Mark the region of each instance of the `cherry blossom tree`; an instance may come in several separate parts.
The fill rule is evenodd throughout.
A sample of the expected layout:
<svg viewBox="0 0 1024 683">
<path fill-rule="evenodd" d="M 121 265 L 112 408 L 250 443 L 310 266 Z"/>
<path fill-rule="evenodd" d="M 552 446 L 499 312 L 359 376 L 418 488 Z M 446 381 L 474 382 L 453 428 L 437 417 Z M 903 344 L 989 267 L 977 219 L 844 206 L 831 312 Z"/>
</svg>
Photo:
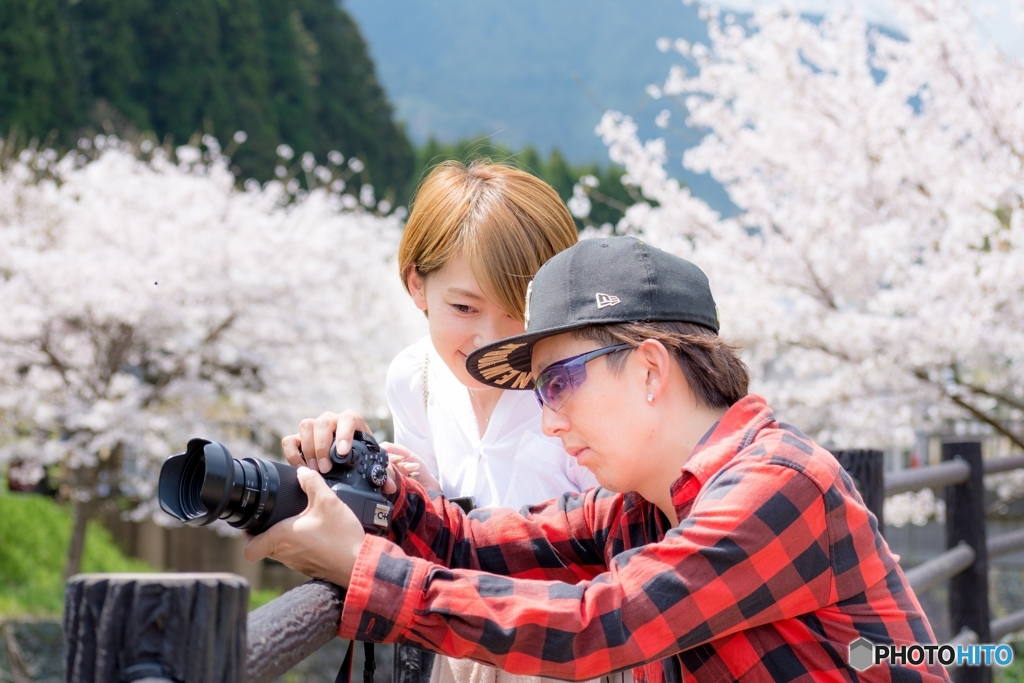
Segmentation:
<svg viewBox="0 0 1024 683">
<path fill-rule="evenodd" d="M 609 111 L 598 128 L 614 161 L 625 164 L 629 181 L 649 200 L 632 205 L 619 227 L 700 264 L 709 274 L 720 309 L 724 334 L 741 345 L 754 373 L 754 390 L 767 395 L 781 415 L 827 444 L 840 447 L 912 446 L 916 430 L 933 430 L 958 420 L 979 423 L 1024 450 L 1024 97 L 1024 65 L 982 41 L 975 30 L 971 4 L 965 0 L 893 0 L 900 35 L 869 25 L 858 2 L 817 20 L 777 7 L 764 7 L 744 21 L 704 7 L 710 37 L 707 45 L 662 39 L 659 48 L 678 51 L 685 60 L 647 92 L 669 104 L 656 123 L 670 127 L 673 106 L 706 137 L 682 156 L 684 167 L 709 174 L 724 185 L 740 213 L 724 219 L 672 178 L 665 139 L 641 141 L 632 118 Z"/>
<path fill-rule="evenodd" d="M 102 498 L 119 497 L 139 504 L 136 515 L 152 513 L 158 466 L 194 435 L 227 441 L 237 457 L 276 455 L 280 435 L 292 431 L 300 419 L 340 405 L 356 407 L 370 416 L 382 412 L 386 364 L 421 329 L 421 317 L 402 291 L 393 262 L 401 227 L 399 217 L 381 215 L 369 189 L 361 188 L 361 200 L 344 191 L 341 154 L 325 167 L 306 155 L 278 181 L 239 190 L 216 141 L 172 151 L 101 138 L 62 158 L 50 150 L 27 150 L 4 164 L 0 178 L 0 462 L 14 463 L 12 475 L 32 481 L 49 469 L 73 504 L 74 534 L 66 571 L 77 571 L 87 519 Z M 305 173 L 305 188 L 291 176 Z M 286 164 L 291 150 L 278 150 Z"/>
</svg>

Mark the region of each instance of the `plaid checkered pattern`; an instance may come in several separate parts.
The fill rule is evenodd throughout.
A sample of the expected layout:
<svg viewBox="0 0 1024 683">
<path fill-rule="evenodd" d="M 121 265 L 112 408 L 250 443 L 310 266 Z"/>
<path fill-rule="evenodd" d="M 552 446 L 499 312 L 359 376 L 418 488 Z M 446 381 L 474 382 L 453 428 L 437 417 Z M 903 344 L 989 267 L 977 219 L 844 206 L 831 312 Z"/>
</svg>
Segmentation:
<svg viewBox="0 0 1024 683">
<path fill-rule="evenodd" d="M 599 488 L 523 510 L 482 509 L 467 515 L 441 498 L 429 500 L 419 485 L 407 479 L 399 481 L 392 541 L 367 535 L 356 563 L 339 630 L 340 637 L 383 642 L 402 641 L 453 657 L 474 659 L 513 672 L 581 681 L 631 667 L 637 681 L 947 681 L 942 666 L 873 667 L 860 674 L 847 666 L 849 642 L 863 636 L 876 643 L 935 643 L 933 633 L 903 574 L 851 480 L 834 458 L 793 427 L 778 422 L 762 398 L 750 395 L 729 410 L 694 451 L 671 490 L 680 523 L 675 529 L 655 506 L 635 494 L 613 494 Z"/>
</svg>

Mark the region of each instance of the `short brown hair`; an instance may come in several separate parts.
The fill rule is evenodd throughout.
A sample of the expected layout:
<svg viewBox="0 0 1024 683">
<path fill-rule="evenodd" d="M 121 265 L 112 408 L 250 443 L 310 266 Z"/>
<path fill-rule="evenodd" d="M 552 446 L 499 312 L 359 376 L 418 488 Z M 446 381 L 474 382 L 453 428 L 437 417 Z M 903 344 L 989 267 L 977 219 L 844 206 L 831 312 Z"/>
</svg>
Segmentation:
<svg viewBox="0 0 1024 683">
<path fill-rule="evenodd" d="M 647 339 L 657 340 L 672 352 L 682 369 L 699 405 L 716 409 L 726 409 L 748 394 L 749 371 L 746 365 L 736 354 L 737 348 L 726 343 L 714 331 L 697 324 L 682 322 L 661 322 L 639 321 L 608 325 L 592 325 L 574 331 L 573 336 L 579 339 L 593 340 L 606 347 L 624 342 L 634 348 Z M 620 371 L 625 361 L 625 354 L 612 353 L 606 357 L 613 371 Z"/>
<path fill-rule="evenodd" d="M 481 159 L 467 166 L 457 161 L 444 162 L 432 170 L 417 191 L 400 245 L 398 257 L 400 276 L 407 289 L 409 272 L 414 266 L 422 277 L 443 267 L 457 254 L 462 253 L 485 294 L 514 318 L 523 320 L 527 286 L 540 267 L 552 256 L 576 243 L 578 239 L 575 223 L 558 194 L 550 185 L 527 172 Z"/>
</svg>

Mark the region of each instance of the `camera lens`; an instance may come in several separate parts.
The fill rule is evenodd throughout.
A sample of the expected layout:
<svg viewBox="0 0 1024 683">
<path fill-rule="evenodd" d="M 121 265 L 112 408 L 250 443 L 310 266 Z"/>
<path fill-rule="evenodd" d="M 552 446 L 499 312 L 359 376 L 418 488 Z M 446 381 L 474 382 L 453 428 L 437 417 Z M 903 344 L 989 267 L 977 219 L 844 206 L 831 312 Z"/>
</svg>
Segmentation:
<svg viewBox="0 0 1024 683">
<path fill-rule="evenodd" d="M 189 525 L 202 526 L 221 518 L 234 527 L 258 534 L 284 518 L 297 514 L 307 507 L 307 498 L 298 483 L 295 470 L 284 464 L 252 458 L 234 459 L 222 444 L 194 438 L 189 442 L 186 452 L 169 458 L 161 468 L 158 491 L 159 502 L 164 511 Z"/>
<path fill-rule="evenodd" d="M 194 458 L 187 462 L 183 473 L 181 491 L 181 506 L 189 518 L 196 518 L 204 514 L 206 510 L 202 502 L 201 491 L 206 478 L 206 470 L 205 455 L 200 453 L 199 457 Z"/>
</svg>

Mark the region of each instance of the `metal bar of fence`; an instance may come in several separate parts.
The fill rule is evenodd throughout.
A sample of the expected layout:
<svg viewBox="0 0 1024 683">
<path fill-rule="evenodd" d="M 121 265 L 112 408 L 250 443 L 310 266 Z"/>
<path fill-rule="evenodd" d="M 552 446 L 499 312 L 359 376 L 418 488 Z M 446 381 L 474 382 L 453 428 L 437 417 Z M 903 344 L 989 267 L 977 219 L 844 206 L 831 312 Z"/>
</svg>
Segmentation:
<svg viewBox="0 0 1024 683">
<path fill-rule="evenodd" d="M 920 490 L 924 488 L 939 488 L 944 486 L 962 483 L 969 478 L 969 466 L 960 460 L 931 466 L 888 473 L 884 476 L 884 491 L 886 497 L 907 492 Z M 985 475 L 1005 472 L 1024 468 L 1024 454 L 1016 454 L 983 461 L 983 471 Z"/>
<path fill-rule="evenodd" d="M 935 465 L 921 468 L 904 470 L 886 474 L 884 478 L 884 491 L 886 497 L 902 493 L 916 491 L 926 488 L 938 488 L 962 483 L 970 479 L 970 466 L 964 461 L 950 461 Z"/>
<path fill-rule="evenodd" d="M 988 540 L 987 545 L 988 553 L 989 557 L 993 557 L 1000 556 L 1023 550 L 1024 550 L 1024 529 L 1005 533 Z"/>
<path fill-rule="evenodd" d="M 884 476 L 884 493 L 886 497 L 902 493 L 920 490 L 924 488 L 938 488 L 964 482 L 969 478 L 969 465 L 960 461 L 953 461 L 931 466 L 888 473 Z M 1024 468 L 1024 454 L 1016 454 L 983 461 L 983 475 L 995 474 Z"/>
<path fill-rule="evenodd" d="M 974 563 L 976 556 L 975 550 L 965 543 L 961 543 L 955 547 L 911 569 L 905 571 L 906 578 L 911 587 L 918 592 L 925 591 L 967 569 Z"/>
<path fill-rule="evenodd" d="M 997 642 L 1005 636 L 1014 632 L 1024 630 L 1024 610 L 1022 610 L 1000 618 L 993 620 L 990 627 L 992 642 Z"/>
<path fill-rule="evenodd" d="M 246 660 L 246 683 L 267 683 L 276 679 L 337 636 L 343 604 L 342 589 L 332 584 L 320 581 L 311 581 L 292 590 L 250 613 L 247 622 L 248 638 Z"/>
<path fill-rule="evenodd" d="M 969 628 L 964 628 L 954 637 L 949 640 L 947 644 L 954 645 L 966 645 L 979 643 L 979 635 Z"/>
<path fill-rule="evenodd" d="M 983 473 L 987 475 L 1009 471 L 1016 469 L 1024 468 L 1024 453 L 991 459 L 983 461 Z"/>
</svg>

